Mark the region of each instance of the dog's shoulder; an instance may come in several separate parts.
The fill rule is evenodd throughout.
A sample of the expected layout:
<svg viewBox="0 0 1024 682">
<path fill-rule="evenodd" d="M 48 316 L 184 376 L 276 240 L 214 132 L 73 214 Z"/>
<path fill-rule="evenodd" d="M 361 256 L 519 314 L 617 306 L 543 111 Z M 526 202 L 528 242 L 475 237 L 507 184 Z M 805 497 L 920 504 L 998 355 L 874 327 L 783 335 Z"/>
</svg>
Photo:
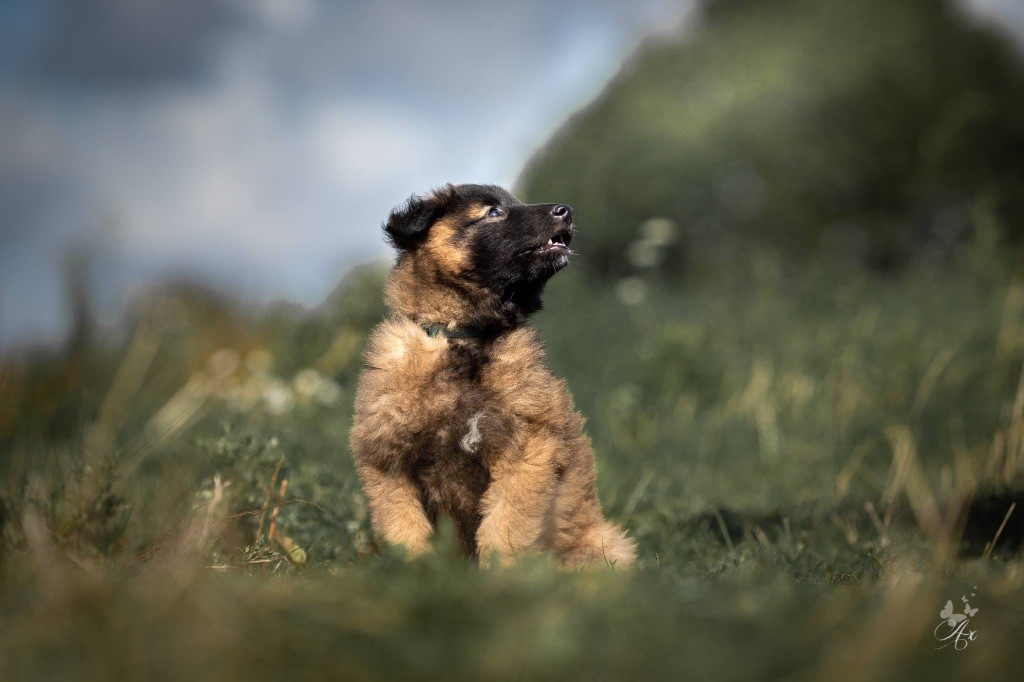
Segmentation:
<svg viewBox="0 0 1024 682">
<path fill-rule="evenodd" d="M 355 418 L 351 433 L 352 447 L 358 456 L 368 456 L 377 450 L 376 442 L 407 441 L 417 432 L 426 432 L 439 416 L 451 411 L 458 400 L 453 391 L 436 391 L 434 377 L 443 366 L 445 340 L 428 336 L 418 325 L 407 319 L 396 317 L 384 320 L 371 333 L 364 355 L 364 366 L 356 389 Z"/>
<path fill-rule="evenodd" d="M 446 348 L 445 338 L 428 336 L 420 326 L 406 318 L 394 317 L 382 321 L 371 333 L 364 355 L 364 361 L 367 368 L 383 370 L 395 373 L 415 372 L 420 373 L 441 362 Z"/>
<path fill-rule="evenodd" d="M 545 350 L 539 334 L 532 326 L 523 325 L 502 336 L 493 343 L 490 354 L 490 360 L 496 372 L 514 371 L 526 371 L 537 370 L 548 372 L 544 363 Z"/>
<path fill-rule="evenodd" d="M 564 381 L 556 377 L 546 365 L 544 347 L 538 332 L 530 326 L 522 326 L 504 336 L 494 344 L 489 363 L 483 375 L 484 382 L 492 391 L 503 396 L 506 404 L 515 412 L 526 417 L 543 421 L 549 418 L 564 419 L 575 411 L 571 396 Z"/>
</svg>

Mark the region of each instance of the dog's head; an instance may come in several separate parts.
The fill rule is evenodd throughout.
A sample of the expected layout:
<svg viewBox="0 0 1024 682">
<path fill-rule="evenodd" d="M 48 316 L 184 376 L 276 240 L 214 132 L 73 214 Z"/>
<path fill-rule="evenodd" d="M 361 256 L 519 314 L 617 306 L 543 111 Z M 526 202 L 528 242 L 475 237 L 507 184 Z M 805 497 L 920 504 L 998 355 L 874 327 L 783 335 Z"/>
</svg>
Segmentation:
<svg viewBox="0 0 1024 682">
<path fill-rule="evenodd" d="M 494 309 L 507 308 L 503 313 L 527 315 L 540 308 L 540 298 L 544 285 L 551 276 L 568 264 L 571 253 L 569 248 L 574 232 L 572 208 L 565 204 L 524 204 L 502 188 L 491 185 L 447 185 L 429 195 L 415 196 L 393 211 L 384 225 L 386 237 L 400 253 L 399 265 L 406 264 L 417 273 L 418 287 L 430 286 L 460 292 L 469 303 Z"/>
</svg>

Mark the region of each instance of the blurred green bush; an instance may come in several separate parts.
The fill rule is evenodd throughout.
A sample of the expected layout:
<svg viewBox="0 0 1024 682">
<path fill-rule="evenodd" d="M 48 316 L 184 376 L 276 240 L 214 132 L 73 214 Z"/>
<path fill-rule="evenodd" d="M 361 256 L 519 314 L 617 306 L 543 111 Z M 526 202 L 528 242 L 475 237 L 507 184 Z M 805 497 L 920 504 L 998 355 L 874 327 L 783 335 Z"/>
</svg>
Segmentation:
<svg viewBox="0 0 1024 682">
<path fill-rule="evenodd" d="M 586 266 L 599 274 L 657 265 L 670 271 L 717 269 L 739 251 L 765 247 L 795 257 L 885 268 L 899 265 L 923 249 L 947 251 L 967 239 L 980 212 L 1003 226 L 1000 235 L 1016 245 L 1024 239 L 1024 69 L 1010 42 L 968 16 L 949 0 L 709 0 L 681 38 L 651 40 L 629 61 L 595 101 L 573 117 L 529 165 L 518 184 L 528 201 L 566 201 L 579 210 Z M 669 219 L 660 227 L 644 223 L 653 218 Z"/>
<path fill-rule="evenodd" d="M 795 679 L 996 679 L 1021 666 L 1019 607 L 1024 603 L 1020 510 L 1010 515 L 1024 485 L 1024 285 L 1013 247 L 1024 237 L 1024 89 L 1019 62 L 991 31 L 972 25 L 947 2 L 860 0 L 711 1 L 685 40 L 652 43 L 534 159 L 520 181 L 526 199 L 571 201 L 582 225 L 574 265 L 551 282 L 538 323 L 553 371 L 566 379 L 595 444 L 603 505 L 640 541 L 640 574 L 559 575 L 545 558 L 528 557 L 509 571 L 478 571 L 456 555 L 453 534 L 442 524 L 435 554 L 407 563 L 398 551 L 375 547 L 346 440 L 367 332 L 384 315 L 382 267 L 356 268 L 315 311 L 284 304 L 253 310 L 190 284 L 169 285 L 134 302 L 122 339 L 100 339 L 82 313 L 67 348 L 6 356 L 0 363 L 0 630 L 0 678 L 321 679 L 642 678 Z M 949 575 L 981 589 L 985 649 L 951 657 L 935 652 L 931 632 L 943 602 L 969 591 L 946 583 Z M 987 509 L 980 522 L 971 520 L 979 498 Z"/>
</svg>

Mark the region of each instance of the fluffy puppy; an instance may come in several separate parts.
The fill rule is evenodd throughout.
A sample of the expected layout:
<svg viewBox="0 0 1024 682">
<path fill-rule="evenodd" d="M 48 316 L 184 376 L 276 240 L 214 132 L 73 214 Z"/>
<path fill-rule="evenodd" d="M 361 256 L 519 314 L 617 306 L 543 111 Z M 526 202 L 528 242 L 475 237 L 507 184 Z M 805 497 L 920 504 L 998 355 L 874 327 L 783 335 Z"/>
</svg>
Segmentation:
<svg viewBox="0 0 1024 682">
<path fill-rule="evenodd" d="M 391 315 L 373 331 L 365 356 L 365 368 L 359 382 L 351 445 L 377 536 L 387 543 L 404 545 L 411 554 L 428 551 L 436 520 L 443 515 L 452 518 L 466 553 L 485 561 L 496 552 L 506 564 L 522 552 L 538 549 L 553 550 L 567 567 L 601 562 L 624 568 L 635 561 L 635 545 L 622 529 L 604 519 L 597 496 L 593 452 L 567 387 L 545 367 L 542 343 L 526 319 L 541 308 L 541 295 L 549 278 L 569 263 L 574 230 L 572 208 L 564 204 L 524 204 L 500 187 L 485 185 L 450 185 L 425 196 L 415 196 L 390 214 L 383 231 L 399 253 L 384 293 Z"/>
</svg>

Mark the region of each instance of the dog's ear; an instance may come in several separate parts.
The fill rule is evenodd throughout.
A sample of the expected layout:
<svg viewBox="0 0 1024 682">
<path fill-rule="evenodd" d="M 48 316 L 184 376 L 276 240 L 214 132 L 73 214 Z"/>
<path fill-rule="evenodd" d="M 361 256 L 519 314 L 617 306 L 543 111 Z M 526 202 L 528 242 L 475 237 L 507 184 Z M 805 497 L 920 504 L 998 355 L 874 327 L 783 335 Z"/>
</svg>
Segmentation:
<svg viewBox="0 0 1024 682">
<path fill-rule="evenodd" d="M 387 239 L 396 249 L 408 251 L 414 248 L 425 239 L 431 226 L 440 219 L 454 198 L 454 187 L 448 185 L 425 196 L 413 195 L 403 204 L 392 210 L 383 227 Z"/>
</svg>

